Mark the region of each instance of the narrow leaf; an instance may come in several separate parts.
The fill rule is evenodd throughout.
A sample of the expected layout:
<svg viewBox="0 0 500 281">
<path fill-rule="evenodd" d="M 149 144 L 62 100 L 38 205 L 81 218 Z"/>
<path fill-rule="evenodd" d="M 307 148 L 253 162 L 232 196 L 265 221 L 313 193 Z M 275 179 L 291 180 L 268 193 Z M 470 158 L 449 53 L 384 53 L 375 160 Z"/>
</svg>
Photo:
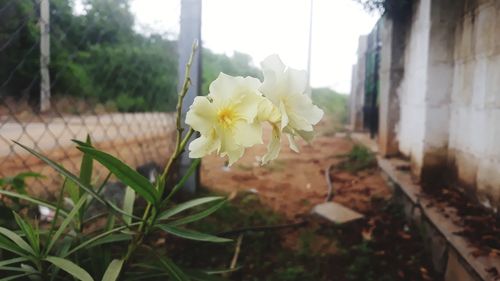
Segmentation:
<svg viewBox="0 0 500 281">
<path fill-rule="evenodd" d="M 198 166 L 201 162 L 201 159 L 195 159 L 191 164 L 190 166 L 179 182 L 175 185 L 164 201 L 164 202 L 168 202 L 177 192 L 185 183 L 194 172 Z"/>
<path fill-rule="evenodd" d="M 44 162 L 50 166 L 62 175 L 73 181 L 80 187 L 93 196 L 97 200 L 101 203 L 107 205 L 105 201 L 89 186 L 81 182 L 79 178 L 59 164 L 41 154 L 34 150 L 15 141 L 14 142 Z"/>
<path fill-rule="evenodd" d="M 112 243 L 115 244 L 119 242 L 127 241 L 132 239 L 132 237 L 130 234 L 126 234 L 122 233 L 123 234 L 113 234 L 100 239 L 95 241 L 92 243 L 88 244 L 86 248 L 88 249 L 101 245 L 108 244 Z"/>
<path fill-rule="evenodd" d="M 204 210 L 200 212 L 174 221 L 167 225 L 176 226 L 187 224 L 192 222 L 197 221 L 206 217 L 213 213 L 222 207 L 226 202 L 227 201 L 223 201 L 216 204 L 211 207 Z"/>
<path fill-rule="evenodd" d="M 227 279 L 225 279 L 220 277 L 212 274 L 207 274 L 209 273 L 199 270 L 185 270 L 186 274 L 194 281 L 223 281 Z"/>
<path fill-rule="evenodd" d="M 21 218 L 17 213 L 13 212 L 14 217 L 16 222 L 28 240 L 29 244 L 30 243 L 31 247 L 37 255 L 40 253 L 40 249 L 39 232 L 34 230 L 32 226 Z"/>
<path fill-rule="evenodd" d="M 46 253 L 48 254 L 52 248 L 64 231 L 69 224 L 71 223 L 75 216 L 83 205 L 85 203 L 86 199 L 85 197 L 81 197 L 72 210 L 68 215 L 63 221 L 59 227 L 59 229 L 54 233 L 48 246 L 47 245 Z"/>
<path fill-rule="evenodd" d="M 50 256 L 45 259 L 49 262 L 60 268 L 76 278 L 83 281 L 94 281 L 90 274 L 82 268 L 74 263 L 68 260 L 62 258 Z"/>
<path fill-rule="evenodd" d="M 15 275 L 3 278 L 0 279 L 0 281 L 4 281 L 17 280 L 22 280 L 23 277 L 28 276 L 34 274 L 32 273 L 22 273 L 24 274 Z"/>
<path fill-rule="evenodd" d="M 117 280 L 124 262 L 124 260 L 123 259 L 117 260 L 119 259 L 114 259 L 109 265 L 104 274 L 102 281 L 113 281 Z"/>
<path fill-rule="evenodd" d="M 173 280 L 182 281 L 188 281 L 191 279 L 176 265 L 175 265 L 173 261 L 166 257 L 159 257 L 159 260 L 163 267 L 169 275 Z"/>
<path fill-rule="evenodd" d="M 34 198 L 28 195 L 19 194 L 17 193 L 1 189 L 0 190 L 0 194 L 10 197 L 11 197 L 27 201 L 31 203 L 36 204 L 42 206 L 44 206 L 53 210 L 57 210 L 57 206 L 54 205 L 48 202 Z M 65 216 L 67 216 L 67 212 L 61 210 L 61 213 Z"/>
<path fill-rule="evenodd" d="M 10 230 L 3 227 L 0 227 L 0 233 L 12 241 L 20 248 L 29 253 L 33 255 L 36 255 L 34 251 L 30 245 L 17 234 L 14 232 Z"/>
<path fill-rule="evenodd" d="M 80 170 L 80 179 L 84 184 L 89 185 L 90 185 L 93 168 L 93 161 L 91 156 L 87 154 L 83 154 Z M 91 147 L 91 142 L 90 137 L 91 136 L 87 135 L 86 144 Z"/>
<path fill-rule="evenodd" d="M 127 186 L 124 198 L 123 209 L 124 212 L 128 214 L 128 216 L 124 216 L 123 218 L 126 223 L 129 224 L 132 222 L 133 210 L 135 199 L 135 193 L 133 189 Z"/>
<path fill-rule="evenodd" d="M 122 226 L 111 230 L 104 232 L 89 239 L 81 243 L 77 246 L 68 252 L 64 255 L 61 257 L 65 257 L 70 255 L 82 248 L 89 247 L 89 245 L 112 234 L 123 230 L 127 228 L 126 226 Z M 129 225 L 131 226 L 140 224 L 140 222 L 139 222 Z"/>
<path fill-rule="evenodd" d="M 167 225 L 157 225 L 157 227 L 166 232 L 179 237 L 191 240 L 218 243 L 228 242 L 232 241 L 231 239 L 223 238 L 190 230 L 184 229 L 179 228 Z"/>
<path fill-rule="evenodd" d="M 155 204 L 157 199 L 158 199 L 153 186 L 147 179 L 118 159 L 111 155 L 101 151 L 88 147 L 83 146 L 79 146 L 78 149 L 87 154 L 91 156 L 97 161 L 103 165 L 119 179 L 125 184 L 129 186 L 150 203 Z"/>
<path fill-rule="evenodd" d="M 32 273 L 24 273 L 22 274 L 16 275 L 3 278 L 0 279 L 0 281 L 4 281 L 17 280 L 23 280 L 20 278 L 28 276 L 34 274 Z"/>
<path fill-rule="evenodd" d="M 73 203 L 74 204 L 79 201 L 81 195 L 80 190 L 81 189 L 75 182 L 71 180 L 67 180 L 67 177 L 66 179 L 63 186 L 64 190 L 66 190 L 69 196 Z"/>
<path fill-rule="evenodd" d="M 192 200 L 182 203 L 172 208 L 161 213 L 158 217 L 159 220 L 162 220 L 167 219 L 181 212 L 197 206 L 223 199 L 223 197 L 218 196 L 214 196 L 212 197 L 205 197 Z"/>
<path fill-rule="evenodd" d="M 20 256 L 27 256 L 27 254 L 23 249 L 18 246 L 13 242 L 4 236 L 2 235 L 0 235 L 0 249 L 5 249 L 3 250 L 9 251 L 16 254 Z"/>
<path fill-rule="evenodd" d="M 28 259 L 23 257 L 19 257 L 17 258 L 10 259 L 8 260 L 0 261 L 0 267 L 21 262 L 27 261 Z"/>
</svg>

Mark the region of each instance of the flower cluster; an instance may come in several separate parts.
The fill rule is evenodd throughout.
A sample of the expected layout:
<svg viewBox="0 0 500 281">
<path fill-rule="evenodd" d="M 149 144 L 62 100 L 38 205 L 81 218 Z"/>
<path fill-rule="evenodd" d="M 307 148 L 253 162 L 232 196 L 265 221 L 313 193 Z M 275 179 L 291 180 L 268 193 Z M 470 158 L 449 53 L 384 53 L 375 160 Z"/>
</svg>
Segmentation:
<svg viewBox="0 0 500 281">
<path fill-rule="evenodd" d="M 262 157 L 262 164 L 266 163 L 278 157 L 280 149 L 281 138 L 286 135 L 291 149 L 298 152 L 298 148 L 295 138 L 299 137 L 307 141 L 311 140 L 313 136 L 313 125 L 317 124 L 323 116 L 323 111 L 313 104 L 309 96 L 305 93 L 307 86 L 307 72 L 286 67 L 277 55 L 272 55 L 265 59 L 261 64 L 264 76 L 264 82 L 252 77 L 234 77 L 222 73 L 211 83 L 208 96 L 196 97 L 187 114 L 185 122 L 202 135 L 189 144 L 190 158 L 200 158 L 214 152 L 223 157 L 228 156 L 229 166 L 242 157 L 246 148 L 263 143 L 262 136 L 263 126 L 266 122 L 272 126 L 272 135 L 268 145 L 267 153 Z"/>
</svg>

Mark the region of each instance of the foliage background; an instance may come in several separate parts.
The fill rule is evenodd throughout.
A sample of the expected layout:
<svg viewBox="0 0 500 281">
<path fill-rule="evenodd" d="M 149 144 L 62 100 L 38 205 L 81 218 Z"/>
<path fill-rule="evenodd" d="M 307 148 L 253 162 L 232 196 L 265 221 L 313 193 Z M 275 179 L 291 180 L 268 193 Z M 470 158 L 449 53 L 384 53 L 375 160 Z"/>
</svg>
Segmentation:
<svg viewBox="0 0 500 281">
<path fill-rule="evenodd" d="M 136 32 L 134 28 L 134 17 L 130 10 L 129 0 L 85 0 L 86 13 L 75 14 L 72 0 L 50 0 L 51 8 L 51 52 L 50 73 L 53 99 L 66 99 L 82 101 L 90 105 L 103 104 L 107 110 L 127 112 L 150 111 L 172 111 L 175 106 L 177 87 L 177 43 L 164 34 L 144 34 Z M 0 17 L 2 21 L 0 28 L 0 89 L 0 97 L 10 96 L 16 100 L 29 100 L 33 105 L 38 102 L 40 81 L 39 76 L 40 58 L 39 47 L 40 35 L 38 23 L 38 5 L 36 0 L 13 1 L 9 0 L 0 0 Z M 231 56 L 215 53 L 208 49 L 202 49 L 203 69 L 202 94 L 207 94 L 211 82 L 222 72 L 232 75 L 251 76 L 262 78 L 259 68 L 253 65 L 251 56 L 236 51 Z M 329 112 L 337 112 L 342 123 L 345 119 L 345 97 L 337 95 L 331 90 L 324 88 L 314 90 L 314 100 Z"/>
</svg>

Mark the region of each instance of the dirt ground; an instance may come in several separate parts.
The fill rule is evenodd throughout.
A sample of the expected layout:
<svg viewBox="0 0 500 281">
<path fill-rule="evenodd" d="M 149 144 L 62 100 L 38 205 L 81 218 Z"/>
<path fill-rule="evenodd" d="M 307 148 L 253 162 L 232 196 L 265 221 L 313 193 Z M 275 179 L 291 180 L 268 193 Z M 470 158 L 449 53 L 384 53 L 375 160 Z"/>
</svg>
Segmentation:
<svg viewBox="0 0 500 281">
<path fill-rule="evenodd" d="M 379 171 L 373 154 L 366 149 L 355 144 L 346 133 L 336 133 L 333 125 L 324 121 L 317 127 L 318 135 L 310 145 L 301 142 L 301 153 L 297 154 L 288 148 L 288 143 L 283 141 L 280 157 L 269 165 L 261 167 L 258 163 L 259 157 L 265 153 L 266 148 L 262 146 L 249 149 L 243 158 L 228 169 L 224 167 L 224 160 L 214 156 L 203 159 L 201 171 L 201 182 L 209 192 L 229 194 L 230 200 L 226 207 L 193 227 L 197 230 L 223 236 L 248 227 L 254 231 L 240 232 L 243 240 L 238 261 L 240 268 L 229 276 L 229 280 L 372 281 L 438 281 L 443 280 L 432 269 L 418 231 L 407 224 L 401 208 L 390 202 L 391 193 Z M 188 243 L 180 241 L 170 250 L 187 267 L 219 268 L 226 266 L 235 250 L 233 245 L 218 246 Z M 337 225 L 309 214 L 316 204 L 324 202 L 328 191 L 325 171 L 331 166 L 330 174 L 334 188 L 334 200 L 365 215 L 364 219 L 351 224 Z M 298 226 L 264 231 L 254 229 L 259 226 L 274 226 L 304 222 Z M 197 249 L 190 257 L 182 256 L 186 249 Z M 209 261 L 199 258 L 211 256 Z"/>
<path fill-rule="evenodd" d="M 224 168 L 224 160 L 215 156 L 211 156 L 204 159 L 201 170 L 201 180 L 203 185 L 211 190 L 229 193 L 245 191 L 256 192 L 263 203 L 275 211 L 284 215 L 289 219 L 295 219 L 310 212 L 313 206 L 324 201 L 327 195 L 328 188 L 325 176 L 325 171 L 331 165 L 338 165 L 350 151 L 354 144 L 345 133 L 333 133 L 333 126 L 327 121 L 323 121 L 316 127 L 318 134 L 311 144 L 300 141 L 300 153 L 296 153 L 289 148 L 286 140 L 282 141 L 282 148 L 279 158 L 266 166 L 260 166 L 258 159 L 267 150 L 264 145 L 254 147 L 247 150 L 243 158 L 229 168 Z M 390 194 L 388 188 L 378 172 L 368 171 L 362 171 L 356 175 L 343 171 L 334 169 L 332 177 L 335 193 L 334 201 L 338 202 L 363 213 L 370 211 L 371 198 L 376 197 L 387 198 Z M 269 132 L 265 132 L 265 139 L 269 136 Z"/>
</svg>

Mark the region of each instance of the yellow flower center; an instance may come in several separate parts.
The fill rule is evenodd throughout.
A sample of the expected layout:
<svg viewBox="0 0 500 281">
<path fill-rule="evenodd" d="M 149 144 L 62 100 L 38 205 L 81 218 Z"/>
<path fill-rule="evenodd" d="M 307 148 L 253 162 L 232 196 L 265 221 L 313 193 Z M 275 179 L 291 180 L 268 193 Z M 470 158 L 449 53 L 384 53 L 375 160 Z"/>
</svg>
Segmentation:
<svg viewBox="0 0 500 281">
<path fill-rule="evenodd" d="M 236 118 L 236 115 L 233 109 L 231 108 L 223 108 L 217 112 L 217 118 L 219 122 L 220 123 L 221 123 L 223 127 L 227 128 L 232 126 Z"/>
</svg>

